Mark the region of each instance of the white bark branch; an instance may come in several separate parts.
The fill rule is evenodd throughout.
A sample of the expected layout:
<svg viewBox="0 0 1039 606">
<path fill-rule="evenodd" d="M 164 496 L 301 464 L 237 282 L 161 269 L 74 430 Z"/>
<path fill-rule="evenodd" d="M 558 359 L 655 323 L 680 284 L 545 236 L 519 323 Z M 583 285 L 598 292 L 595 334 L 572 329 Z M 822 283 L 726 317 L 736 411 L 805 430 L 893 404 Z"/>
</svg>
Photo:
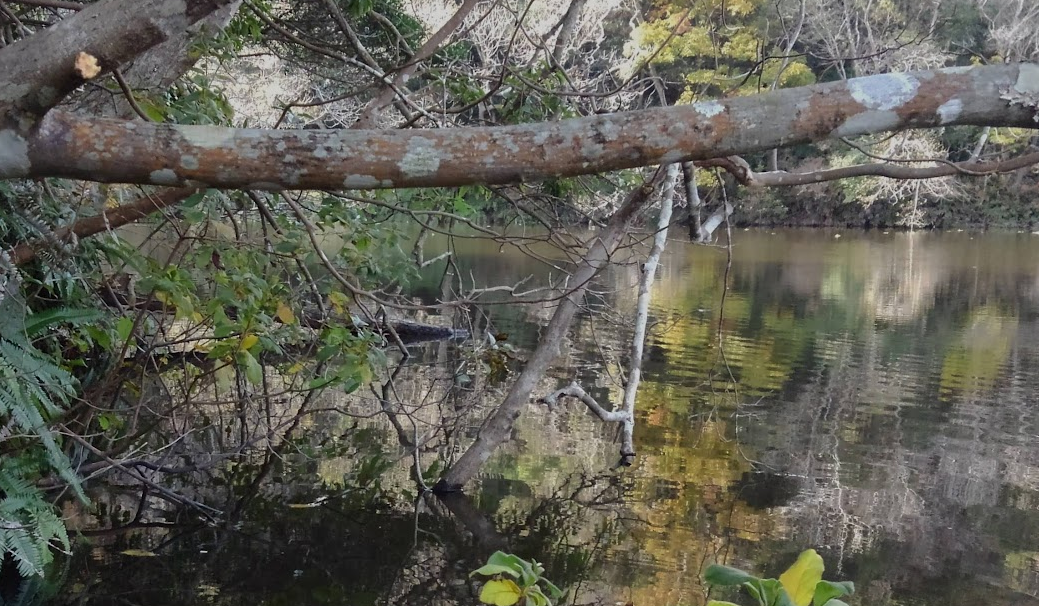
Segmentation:
<svg viewBox="0 0 1039 606">
<path fill-rule="evenodd" d="M 622 404 L 622 410 L 624 415 L 622 435 L 621 456 L 621 463 L 628 466 L 635 455 L 633 441 L 635 401 L 640 382 L 652 287 L 660 258 L 666 246 L 668 230 L 671 220 L 675 188 L 680 172 L 680 164 L 676 163 L 669 166 L 665 178 L 665 182 L 654 240 L 646 261 L 643 266 L 636 308 L 635 328 L 632 340 L 630 357 L 631 363 Z"/>
<path fill-rule="evenodd" d="M 575 381 L 569 385 L 539 399 L 539 401 L 546 404 L 551 407 L 555 407 L 559 403 L 559 399 L 565 396 L 576 398 L 586 405 L 592 413 L 596 415 L 599 419 L 605 422 L 611 422 L 624 423 L 630 419 L 627 412 L 623 410 L 608 411 L 602 406 L 591 396 Z"/>
<path fill-rule="evenodd" d="M 607 226 L 588 242 L 585 256 L 573 274 L 570 291 L 561 299 L 538 344 L 520 375 L 513 384 L 507 396 L 482 427 L 476 440 L 446 472 L 437 485 L 436 490 L 443 491 L 459 490 L 463 485 L 476 475 L 483 464 L 500 444 L 507 440 L 514 422 L 529 399 L 531 393 L 559 353 L 559 344 L 568 332 L 572 320 L 579 308 L 588 285 L 601 268 L 607 264 L 635 220 L 651 201 L 663 179 L 664 171 L 659 169 L 652 179 L 632 192 L 623 205 L 611 218 Z"/>
</svg>

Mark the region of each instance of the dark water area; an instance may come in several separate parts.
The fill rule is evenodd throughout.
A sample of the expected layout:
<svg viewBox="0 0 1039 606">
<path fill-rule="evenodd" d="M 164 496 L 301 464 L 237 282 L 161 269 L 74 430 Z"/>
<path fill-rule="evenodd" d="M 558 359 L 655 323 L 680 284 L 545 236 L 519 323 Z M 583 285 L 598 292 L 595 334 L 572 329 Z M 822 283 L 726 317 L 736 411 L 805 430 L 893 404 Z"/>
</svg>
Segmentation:
<svg viewBox="0 0 1039 606">
<path fill-rule="evenodd" d="M 650 331 L 637 407 L 636 464 L 613 470 L 619 447 L 615 428 L 604 426 L 573 401 L 550 410 L 533 402 L 523 411 L 511 441 L 489 461 L 465 511 L 429 498 L 414 506 L 410 458 L 401 456 L 392 429 L 379 417 L 343 418 L 330 411 L 304 426 L 297 447 L 267 466 L 245 459 L 186 489 L 225 514 L 219 522 L 202 523 L 168 502 L 151 499 L 135 521 L 141 494 L 112 485 L 96 496 L 101 514 L 74 513 L 90 531 L 69 560 L 53 603 L 186 604 L 477 604 L 469 573 L 497 546 L 546 563 L 546 577 L 574 588 L 572 603 L 704 604 L 708 594 L 699 577 L 707 564 L 721 562 L 775 577 L 805 549 L 816 548 L 827 562 L 826 578 L 856 581 L 852 604 L 944 605 L 1039 605 L 1039 235 L 1012 233 L 871 233 L 810 230 L 735 231 L 730 267 L 726 249 L 671 241 L 654 284 Z M 576 379 L 600 402 L 618 402 L 622 391 L 619 369 L 627 360 L 638 279 L 638 265 L 622 263 L 601 276 L 540 396 Z M 437 342 L 419 349 L 395 382 L 421 425 L 451 416 L 466 345 Z M 458 241 L 454 261 L 477 287 L 528 280 L 524 288 L 548 283 L 555 270 L 519 251 L 481 240 Z M 550 301 L 520 308 L 486 304 L 477 316 L 516 353 L 505 362 L 514 375 L 552 312 Z M 453 439 L 421 451 L 423 468 L 456 454 L 479 427 L 480 410 L 453 418 Z M 420 297 L 438 297 L 435 268 L 413 288 Z M 364 407 L 364 396 L 330 396 L 340 406 Z M 485 379 L 485 393 L 498 397 L 507 380 Z M 107 529 L 129 522 L 135 527 L 117 532 Z"/>
</svg>

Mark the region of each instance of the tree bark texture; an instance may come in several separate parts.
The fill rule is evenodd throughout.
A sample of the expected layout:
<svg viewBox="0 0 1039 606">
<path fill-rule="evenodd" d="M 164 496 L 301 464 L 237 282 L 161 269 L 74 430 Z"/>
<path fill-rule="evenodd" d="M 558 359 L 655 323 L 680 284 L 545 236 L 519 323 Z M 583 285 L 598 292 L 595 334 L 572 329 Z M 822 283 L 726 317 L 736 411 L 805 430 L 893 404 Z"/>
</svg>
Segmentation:
<svg viewBox="0 0 1039 606">
<path fill-rule="evenodd" d="M 83 10 L 32 36 L 0 50 L 0 178 L 12 177 L 4 159 L 18 142 L 11 140 L 11 132 L 25 132 L 33 128 L 35 120 L 56 105 L 85 80 L 74 69 L 77 54 L 84 52 L 96 57 L 101 67 L 108 70 L 130 61 L 149 49 L 169 39 L 177 37 L 193 24 L 228 4 L 232 0 L 108 0 L 85 6 Z"/>
<path fill-rule="evenodd" d="M 53 110 L 37 123 L 0 125 L 0 178 L 63 177 L 105 182 L 257 189 L 364 189 L 510 183 L 747 153 L 823 139 L 906 129 L 965 124 L 1035 127 L 1039 94 L 1039 64 L 1021 64 L 960 68 L 866 77 L 719 101 L 517 126 L 397 131 L 341 130 L 266 130 L 160 124 L 83 117 Z M 9 88 L 33 87 L 34 78 L 5 57 L 16 45 L 0 52 L 0 74 L 6 65 L 28 80 L 23 84 L 0 78 Z"/>
</svg>

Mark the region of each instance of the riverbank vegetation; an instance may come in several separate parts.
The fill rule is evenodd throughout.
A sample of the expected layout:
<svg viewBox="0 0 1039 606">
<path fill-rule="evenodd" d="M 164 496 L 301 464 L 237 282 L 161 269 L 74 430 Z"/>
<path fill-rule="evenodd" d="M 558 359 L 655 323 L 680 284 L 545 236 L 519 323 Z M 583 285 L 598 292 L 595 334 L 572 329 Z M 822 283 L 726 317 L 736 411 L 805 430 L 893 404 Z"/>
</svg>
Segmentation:
<svg viewBox="0 0 1039 606">
<path fill-rule="evenodd" d="M 730 220 L 748 224 L 849 225 L 916 228 L 972 225 L 1029 228 L 1036 219 L 1033 137 L 1039 98 L 1039 9 L 1027 0 L 956 0 L 872 3 L 855 0 L 597 1 L 507 1 L 265 0 L 98 0 L 0 0 L 0 547 L 3 569 L 38 578 L 70 544 L 53 504 L 64 501 L 89 506 L 90 485 L 116 479 L 139 492 L 134 513 L 105 518 L 109 530 L 170 522 L 146 518 L 149 502 L 204 524 L 232 524 L 290 452 L 355 454 L 354 484 L 369 488 L 396 457 L 407 459 L 415 491 L 459 492 L 475 478 L 531 400 L 578 399 L 603 421 L 621 427 L 620 460 L 632 463 L 636 397 L 656 264 L 676 225 L 700 242 L 716 241 Z M 599 312 L 591 286 L 604 267 L 638 267 L 638 302 L 629 314 L 622 395 L 614 405 L 546 379 L 577 314 Z M 399 328 L 402 317 L 431 326 L 432 334 L 474 338 L 448 354 L 453 370 L 438 408 L 415 410 L 392 384 L 410 340 Z M 474 236 L 518 249 L 558 271 L 548 284 L 480 282 L 459 270 L 453 255 Z M 385 418 L 399 442 L 387 449 L 359 425 L 314 447 L 299 442 L 300 427 L 330 411 L 352 419 Z M 490 309 L 508 305 L 543 316 L 542 338 L 520 356 L 492 326 Z M 325 396 L 366 395 L 348 407 Z M 432 264 L 443 271 L 434 285 L 422 282 Z"/>
</svg>

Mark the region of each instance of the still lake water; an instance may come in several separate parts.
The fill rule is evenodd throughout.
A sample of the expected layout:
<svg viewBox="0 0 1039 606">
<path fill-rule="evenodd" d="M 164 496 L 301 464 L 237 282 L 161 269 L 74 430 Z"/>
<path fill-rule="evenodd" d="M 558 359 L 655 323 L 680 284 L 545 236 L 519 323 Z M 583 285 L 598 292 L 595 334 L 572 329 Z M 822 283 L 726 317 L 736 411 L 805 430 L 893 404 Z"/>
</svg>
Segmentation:
<svg viewBox="0 0 1039 606">
<path fill-rule="evenodd" d="M 653 290 L 652 321 L 637 408 L 636 465 L 614 471 L 618 448 L 614 427 L 604 427 L 572 401 L 550 410 L 532 403 L 524 412 L 508 445 L 488 463 L 479 485 L 471 491 L 476 512 L 492 523 L 482 531 L 517 553 L 547 562 L 547 577 L 577 587 L 576 602 L 656 606 L 704 603 L 700 572 L 715 560 L 775 577 L 805 548 L 816 548 L 827 560 L 827 578 L 856 581 L 854 604 L 936 605 L 1039 604 L 1039 236 L 1013 233 L 880 233 L 737 230 L 725 298 L 726 250 L 671 241 Z M 466 578 L 489 543 L 474 546 L 453 517 L 435 513 L 437 504 L 423 505 L 417 517 L 386 496 L 402 494 L 407 470 L 391 471 L 382 489 L 335 491 L 336 482 L 365 475 L 356 459 L 337 453 L 296 462 L 254 481 L 236 476 L 225 483 L 235 487 L 234 523 L 224 527 L 179 525 L 184 516 L 158 505 L 143 517 L 162 526 L 94 536 L 77 550 L 57 602 L 149 604 L 255 604 L 476 603 Z M 638 275 L 635 265 L 614 267 L 599 278 L 591 312 L 580 315 L 557 369 L 543 383 L 543 394 L 576 378 L 599 402 L 619 400 L 618 367 L 626 361 Z M 455 258 L 466 278 L 484 287 L 535 276 L 528 285 L 545 282 L 550 270 L 530 257 L 489 242 L 459 241 Z M 418 400 L 457 385 L 458 346 L 441 343 L 424 347 L 399 380 L 404 395 Z M 518 310 L 489 304 L 483 317 L 523 358 L 552 310 L 545 304 Z M 358 423 L 328 418 L 305 430 L 315 440 Z M 394 435 L 373 419 L 364 428 L 392 450 Z M 333 497 L 316 508 L 290 507 L 313 497 L 320 485 Z M 460 435 L 473 435 L 480 419 L 463 419 L 454 426 Z M 128 548 L 151 550 L 158 557 L 131 557 L 118 553 Z M 431 299 L 437 291 L 432 277 L 415 291 Z M 133 494 L 99 499 L 114 508 L 121 497 L 133 511 Z M 425 464 L 451 450 L 429 450 Z"/>
</svg>

